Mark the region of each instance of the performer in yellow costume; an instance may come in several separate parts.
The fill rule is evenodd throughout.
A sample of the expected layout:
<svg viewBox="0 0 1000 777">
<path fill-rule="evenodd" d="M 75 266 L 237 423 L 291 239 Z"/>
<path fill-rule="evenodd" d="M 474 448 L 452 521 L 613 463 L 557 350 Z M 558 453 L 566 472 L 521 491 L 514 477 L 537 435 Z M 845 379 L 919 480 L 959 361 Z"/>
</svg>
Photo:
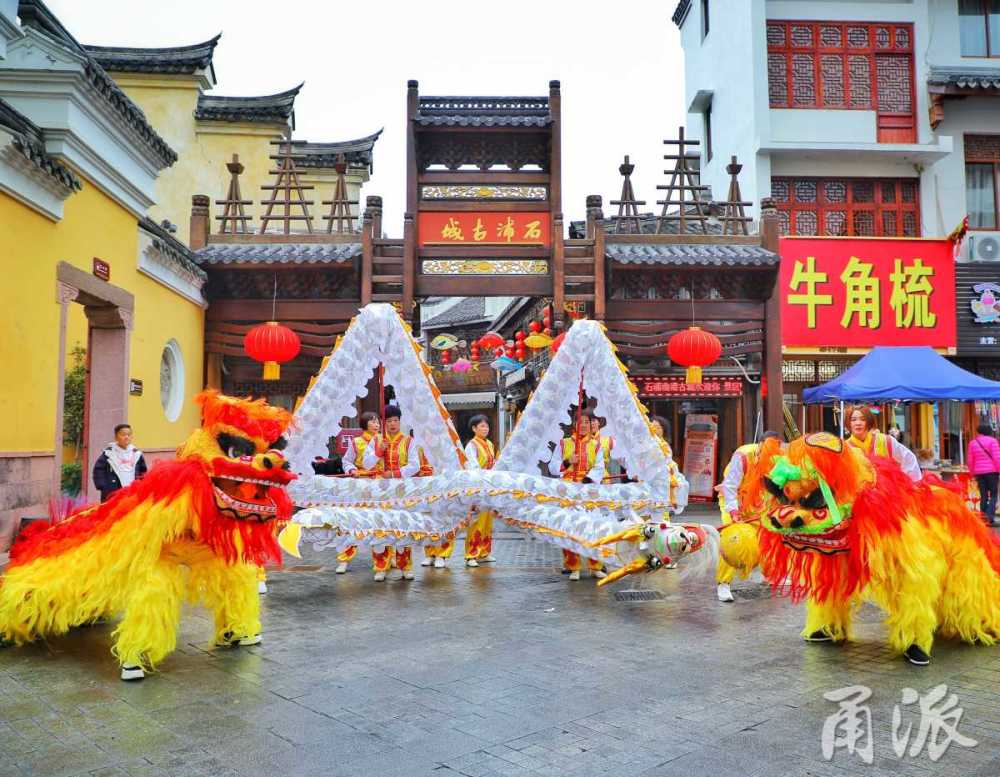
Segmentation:
<svg viewBox="0 0 1000 777">
<path fill-rule="evenodd" d="M 385 415 L 385 433 L 376 435 L 372 444 L 367 446 L 363 455 L 363 464 L 366 469 L 371 470 L 381 467 L 380 478 L 404 478 L 416 475 L 420 467 L 419 457 L 410 455 L 414 440 L 400 431 L 401 412 L 398 406 L 393 405 L 386 408 Z M 399 569 L 404 580 L 413 580 L 411 547 L 407 546 L 400 548 L 397 552 L 391 543 L 387 542 L 384 546 L 372 546 L 374 581 L 383 582 L 390 568 L 394 565 Z"/>
<path fill-rule="evenodd" d="M 722 483 L 718 487 L 722 527 L 720 531 L 721 549 L 716 577 L 717 585 L 717 597 L 720 602 L 734 602 L 730 584 L 738 571 L 743 579 L 759 564 L 760 554 L 758 537 L 760 513 L 749 504 L 745 497 L 748 480 L 756 462 L 763 441 L 771 439 L 781 441 L 781 435 L 774 431 L 765 431 L 761 443 L 744 444 L 735 451 L 724 471 Z"/>
<path fill-rule="evenodd" d="M 492 554 L 493 514 L 491 510 L 478 511 L 475 521 L 468 527 L 465 542 L 465 562 L 468 567 L 476 567 L 481 563 L 493 563 L 497 560 Z M 496 451 L 492 442 L 488 437 L 490 430 L 489 422 L 486 415 L 474 415 L 470 422 L 470 428 L 474 435 L 466 445 L 467 469 L 492 469 L 496 459 Z"/>
<path fill-rule="evenodd" d="M 605 475 L 604 458 L 601 454 L 600 442 L 592 436 L 593 413 L 588 410 L 580 413 L 574 435 L 563 439 L 559 455 L 554 455 L 549 466 L 550 474 L 578 483 L 602 483 Z M 582 564 L 579 554 L 563 549 L 563 568 L 569 571 L 569 580 L 579 581 Z M 604 564 L 600 559 L 588 558 L 587 563 L 593 577 L 601 579 L 607 576 L 604 570 Z"/>
<path fill-rule="evenodd" d="M 615 478 L 611 473 L 612 454 L 614 446 L 614 438 L 601 433 L 602 425 L 595 415 L 591 420 L 591 437 L 597 441 L 599 450 L 603 458 L 604 466 L 604 475 L 601 481 L 606 484 L 608 483 L 617 482 Z"/>
<path fill-rule="evenodd" d="M 373 470 L 366 469 L 364 465 L 364 454 L 374 438 L 381 430 L 381 423 L 377 414 L 373 412 L 364 412 L 359 418 L 363 434 L 351 438 L 347 451 L 343 459 L 343 467 L 345 475 L 361 478 L 372 478 L 379 477 L 381 473 L 381 462 L 377 462 Z M 336 574 L 343 574 L 347 572 L 350 561 L 356 556 L 358 546 L 348 546 L 338 556 L 338 564 L 335 570 Z"/>
<path fill-rule="evenodd" d="M 425 567 L 446 568 L 446 560 L 451 557 L 454 549 L 454 540 L 447 539 L 442 543 L 435 545 L 426 545 L 424 549 L 425 557 L 420 564 Z M 418 447 L 417 452 L 420 465 L 416 477 L 430 476 L 434 474 L 433 468 L 430 464 L 425 455 L 422 447 Z"/>
<path fill-rule="evenodd" d="M 892 459 L 900 466 L 905 474 L 913 481 L 920 481 L 923 475 L 915 454 L 897 440 L 881 432 L 876 427 L 876 419 L 871 409 L 863 406 L 853 406 L 848 412 L 847 416 L 851 433 L 846 444 L 862 451 L 870 459 Z"/>
</svg>

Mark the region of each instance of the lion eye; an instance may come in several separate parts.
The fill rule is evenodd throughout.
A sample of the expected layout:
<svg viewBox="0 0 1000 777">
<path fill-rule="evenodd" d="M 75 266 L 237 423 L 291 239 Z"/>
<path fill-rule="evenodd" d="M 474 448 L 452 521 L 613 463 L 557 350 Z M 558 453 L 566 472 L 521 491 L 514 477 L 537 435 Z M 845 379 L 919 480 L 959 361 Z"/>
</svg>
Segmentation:
<svg viewBox="0 0 1000 777">
<path fill-rule="evenodd" d="M 825 497 L 820 489 L 816 489 L 804 498 L 799 500 L 799 503 L 801 507 L 812 510 L 822 508 L 825 504 Z"/>
<path fill-rule="evenodd" d="M 252 441 L 246 438 L 226 433 L 220 433 L 217 438 L 218 445 L 228 458 L 239 458 L 242 456 L 253 456 L 256 452 L 256 446 Z"/>
<path fill-rule="evenodd" d="M 763 480 L 766 489 L 782 504 L 788 504 L 789 501 L 782 488 L 768 477 L 764 476 Z"/>
</svg>

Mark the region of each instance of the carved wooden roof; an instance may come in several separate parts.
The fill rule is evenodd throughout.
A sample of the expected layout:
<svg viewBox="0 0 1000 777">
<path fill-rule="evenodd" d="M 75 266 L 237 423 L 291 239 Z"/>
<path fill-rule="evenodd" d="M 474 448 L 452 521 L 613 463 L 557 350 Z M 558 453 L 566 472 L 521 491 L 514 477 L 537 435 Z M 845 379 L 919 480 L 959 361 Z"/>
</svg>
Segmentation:
<svg viewBox="0 0 1000 777">
<path fill-rule="evenodd" d="M 305 83 L 301 83 L 297 86 L 278 94 L 259 96 L 228 96 L 204 94 L 199 95 L 195 116 L 196 120 L 209 121 L 282 123 L 290 121 L 294 128 L 294 100 Z"/>
<path fill-rule="evenodd" d="M 422 126 L 469 127 L 544 127 L 551 123 L 548 96 L 533 97 L 428 96 L 419 98 L 415 122 Z"/>
<path fill-rule="evenodd" d="M 221 33 L 210 40 L 185 46 L 154 48 L 121 47 L 88 45 L 83 46 L 107 72 L 155 73 L 170 74 L 193 74 L 200 70 L 212 69 L 213 52 L 221 37 Z"/>
</svg>

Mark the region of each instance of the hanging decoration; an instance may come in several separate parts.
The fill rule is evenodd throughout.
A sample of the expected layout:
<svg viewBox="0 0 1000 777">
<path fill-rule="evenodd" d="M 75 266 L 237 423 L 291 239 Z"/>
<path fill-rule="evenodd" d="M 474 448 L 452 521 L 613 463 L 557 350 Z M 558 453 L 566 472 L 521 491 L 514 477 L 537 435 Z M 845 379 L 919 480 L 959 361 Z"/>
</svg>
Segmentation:
<svg viewBox="0 0 1000 777">
<path fill-rule="evenodd" d="M 557 353 L 559 349 L 562 345 L 566 337 L 566 332 L 563 332 L 552 340 L 550 347 L 553 356 Z"/>
<path fill-rule="evenodd" d="M 525 345 L 534 350 L 545 348 L 551 346 L 553 340 L 549 335 L 539 332 L 535 332 L 527 337 L 524 341 Z"/>
<path fill-rule="evenodd" d="M 671 361 L 686 368 L 685 383 L 690 384 L 698 384 L 702 382 L 702 368 L 712 364 L 721 356 L 722 344 L 718 337 L 697 326 L 692 326 L 673 335 L 667 343 L 667 354 Z"/>
<path fill-rule="evenodd" d="M 473 367 L 472 362 L 464 357 L 459 357 L 452 366 L 452 371 L 462 373 L 469 371 Z"/>
<path fill-rule="evenodd" d="M 451 361 L 450 350 L 443 350 L 441 354 L 441 363 L 444 365 L 449 365 Z"/>
<path fill-rule="evenodd" d="M 274 292 L 272 302 L 272 320 L 254 327 L 244 335 L 244 349 L 251 358 L 264 364 L 263 379 L 269 381 L 280 379 L 280 364 L 292 360 L 299 354 L 301 347 L 301 340 L 294 331 L 276 321 L 276 308 L 277 276 L 275 276 Z"/>
<path fill-rule="evenodd" d="M 496 332 L 490 331 L 481 336 L 479 340 L 480 347 L 487 349 L 500 347 L 504 345 L 504 340 L 502 336 Z"/>
<path fill-rule="evenodd" d="M 434 337 L 430 343 L 430 347 L 436 350 L 447 350 L 453 348 L 458 344 L 458 339 L 453 335 L 444 333 Z"/>
</svg>

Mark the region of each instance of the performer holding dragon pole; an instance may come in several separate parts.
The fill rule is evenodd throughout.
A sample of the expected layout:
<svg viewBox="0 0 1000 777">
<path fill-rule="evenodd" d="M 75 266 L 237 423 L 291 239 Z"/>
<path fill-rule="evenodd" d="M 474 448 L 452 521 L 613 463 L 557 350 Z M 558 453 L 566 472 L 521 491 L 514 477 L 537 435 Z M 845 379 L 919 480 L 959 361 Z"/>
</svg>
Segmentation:
<svg viewBox="0 0 1000 777">
<path fill-rule="evenodd" d="M 361 414 L 360 419 L 362 434 L 351 438 L 343 462 L 344 473 L 349 476 L 360 478 L 375 478 L 381 475 L 381 461 L 377 462 L 375 468 L 369 471 L 364 465 L 364 458 L 365 452 L 381 429 L 381 422 L 377 414 L 369 411 Z M 347 572 L 350 561 L 354 558 L 357 552 L 357 546 L 348 546 L 338 556 L 338 564 L 335 570 L 336 574 L 343 574 Z"/>
<path fill-rule="evenodd" d="M 392 405 L 385 408 L 385 432 L 376 435 L 373 444 L 367 447 L 363 456 L 364 468 L 372 470 L 381 465 L 381 478 L 406 478 L 415 476 L 420 468 L 420 461 L 415 449 L 413 438 L 403 433 L 400 429 L 402 414 L 398 406 Z M 388 570 L 394 565 L 399 569 L 404 580 L 413 580 L 411 546 L 405 546 L 396 551 L 392 544 L 388 543 L 381 547 L 372 545 L 374 581 L 379 582 L 385 581 Z"/>
<path fill-rule="evenodd" d="M 594 420 L 592 410 L 578 410 L 574 436 L 563 438 L 561 448 L 561 457 L 554 456 L 550 465 L 550 473 L 576 483 L 602 483 L 605 473 L 604 458 L 601 454 L 600 443 L 592 435 L 591 431 Z M 582 564 L 579 554 L 563 549 L 563 568 L 569 571 L 569 580 L 579 581 Z M 587 558 L 587 565 L 593 577 L 601 579 L 607 576 L 602 561 L 594 558 Z M 559 472 L 553 471 L 556 461 L 561 461 Z"/>
<path fill-rule="evenodd" d="M 491 510 L 481 510 L 472 524 L 468 527 L 465 543 L 466 566 L 476 567 L 481 563 L 493 563 L 497 560 L 492 554 L 493 514 Z M 496 460 L 496 451 L 492 442 L 488 437 L 490 430 L 489 422 L 486 415 L 474 415 L 470 422 L 470 428 L 474 435 L 466 445 L 465 452 L 467 459 L 466 469 L 475 470 L 491 470 Z"/>
</svg>

